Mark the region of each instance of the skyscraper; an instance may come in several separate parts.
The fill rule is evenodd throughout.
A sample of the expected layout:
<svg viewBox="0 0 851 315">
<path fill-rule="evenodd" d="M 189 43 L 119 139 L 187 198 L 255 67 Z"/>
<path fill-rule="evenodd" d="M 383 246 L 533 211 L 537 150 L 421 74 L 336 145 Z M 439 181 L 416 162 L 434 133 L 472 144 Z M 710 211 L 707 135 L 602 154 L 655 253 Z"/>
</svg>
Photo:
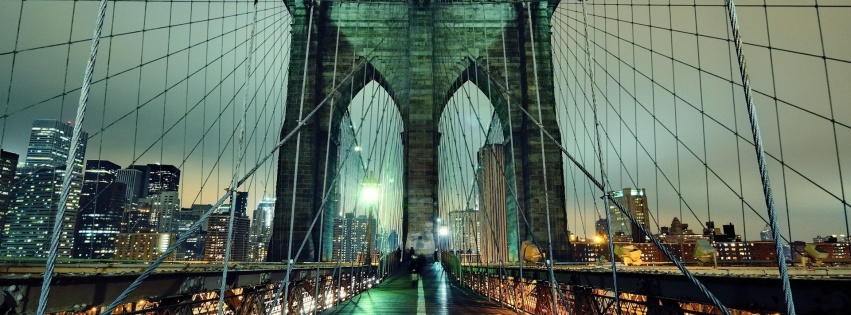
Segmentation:
<svg viewBox="0 0 851 315">
<path fill-rule="evenodd" d="M 769 225 L 767 223 L 765 227 L 760 233 L 760 240 L 763 241 L 773 241 L 773 238 L 771 234 L 771 230 Z"/>
<path fill-rule="evenodd" d="M 345 213 L 344 215 L 335 217 L 334 222 L 333 260 L 338 260 L 344 262 L 351 262 L 357 259 L 358 254 L 365 252 L 367 240 L 366 236 L 367 232 L 368 221 L 366 216 L 362 215 L 355 217 L 354 213 Z"/>
<path fill-rule="evenodd" d="M 180 179 L 180 170 L 176 167 L 172 165 L 148 164 L 149 173 L 148 180 L 148 195 L 157 194 L 164 191 L 178 191 Z"/>
<path fill-rule="evenodd" d="M 151 208 L 152 206 L 150 200 L 147 198 L 140 198 L 137 203 L 125 207 L 124 215 L 122 221 L 122 233 L 155 233 L 158 227 L 156 217 Z"/>
<path fill-rule="evenodd" d="M 175 260 L 203 260 L 204 240 L 205 234 L 200 226 L 192 232 L 185 242 L 180 245 L 175 252 Z M 189 228 L 212 206 L 208 205 L 194 205 L 190 208 L 181 208 L 173 218 L 174 223 L 172 224 L 175 228 L 174 235 L 181 235 L 189 230 Z"/>
<path fill-rule="evenodd" d="M 144 179 L 145 174 L 141 170 L 128 168 L 129 169 L 122 169 L 117 171 L 116 178 L 116 182 L 124 183 L 126 187 L 126 191 L 125 198 L 128 203 L 136 203 L 138 199 L 143 197 L 143 190 L 146 190 L 146 186 L 144 186 Z"/>
<path fill-rule="evenodd" d="M 0 256 L 13 257 L 46 257 L 62 188 L 62 181 L 71 145 L 73 126 L 54 120 L 36 120 L 33 124 L 28 147 L 25 167 L 19 170 L 18 175 L 20 179 L 13 192 L 15 196 L 11 203 L 4 228 L 4 238 L 3 245 L 0 249 Z M 78 215 L 84 157 L 88 135 L 83 132 L 75 155 L 72 160 L 72 178 L 65 213 L 62 219 L 58 253 L 59 257 L 70 257 L 72 252 L 76 219 Z"/>
<path fill-rule="evenodd" d="M 637 222 L 647 229 L 650 227 L 650 222 L 649 209 L 647 203 L 647 199 L 644 188 L 639 189 L 625 188 L 620 191 L 614 191 L 609 193 L 619 203 L 635 218 Z M 642 243 L 646 241 L 647 235 L 641 231 L 636 224 L 632 223 L 627 216 L 622 213 L 615 204 L 610 203 L 609 210 L 612 232 L 613 236 L 630 236 L 632 242 Z"/>
<path fill-rule="evenodd" d="M 469 251 L 477 250 L 476 244 L 478 243 L 479 232 L 480 230 L 479 225 L 476 219 L 478 215 L 478 211 L 471 209 L 464 209 L 462 210 L 453 210 L 449 212 L 450 221 L 451 243 L 451 248 L 463 251 L 471 250 Z"/>
<path fill-rule="evenodd" d="M 235 201 L 231 195 L 231 204 L 222 206 L 208 218 L 206 240 L 204 246 L 204 260 L 209 261 L 223 261 L 225 257 L 227 242 L 229 223 L 230 208 L 232 204 L 236 204 L 234 211 L 234 215 L 233 230 L 231 242 L 231 261 L 246 261 L 249 242 L 249 237 L 250 219 L 246 216 L 247 196 L 247 192 L 237 192 Z"/>
<path fill-rule="evenodd" d="M 73 256 L 77 258 L 90 258 L 105 259 L 112 258 L 115 252 L 115 236 L 121 231 L 121 222 L 124 210 L 126 186 L 122 183 L 116 182 L 116 174 L 120 167 L 112 162 L 103 160 L 88 160 L 86 166 L 80 199 L 81 208 L 76 226 L 74 250 Z"/>
<path fill-rule="evenodd" d="M 151 210 L 152 216 L 156 217 L 157 225 L 157 232 L 162 233 L 177 233 L 179 223 L 176 219 L 180 210 L 180 201 L 177 191 L 159 191 L 161 192 L 150 194 L 148 197 L 151 203 Z"/>
<path fill-rule="evenodd" d="M 134 181 L 138 181 L 141 186 L 135 186 L 136 190 L 137 198 L 146 198 L 148 195 L 148 191 L 150 176 L 150 169 L 149 165 L 131 165 L 126 168 L 129 170 L 135 170 L 139 172 L 140 177 L 137 179 L 134 178 Z"/>
<path fill-rule="evenodd" d="M 271 234 L 271 228 L 275 204 L 275 199 L 266 197 L 262 200 L 253 214 L 253 219 L 251 223 L 250 241 L 249 248 L 249 255 L 248 259 L 251 261 L 265 261 L 267 253 L 268 244 Z"/>
<path fill-rule="evenodd" d="M 236 194 L 236 200 L 235 217 L 247 217 L 248 194 L 248 192 L 242 192 L 238 191 Z M 232 200 L 230 204 L 235 204 Z"/>
<path fill-rule="evenodd" d="M 482 262 L 492 262 L 507 261 L 508 255 L 508 232 L 506 204 L 506 181 L 503 174 L 505 166 L 505 157 L 503 145 L 499 144 L 485 144 L 477 154 L 479 166 L 478 172 L 479 182 L 479 202 L 478 221 L 481 228 L 479 246 Z"/>
<path fill-rule="evenodd" d="M 2 232 L 5 222 L 5 218 L 9 208 L 12 197 L 12 191 L 14 186 L 17 167 L 17 163 L 19 158 L 17 154 L 3 150 L 0 150 L 0 244 L 2 244 Z"/>
<path fill-rule="evenodd" d="M 32 127 L 25 161 L 27 167 L 54 167 L 65 166 L 70 149 L 73 127 L 70 123 L 64 124 L 56 120 L 35 120 Z M 81 147 L 77 149 L 78 155 L 74 158 L 75 166 L 79 164 L 80 172 L 82 171 L 86 140 L 89 135 L 83 131 L 81 140 Z"/>
</svg>

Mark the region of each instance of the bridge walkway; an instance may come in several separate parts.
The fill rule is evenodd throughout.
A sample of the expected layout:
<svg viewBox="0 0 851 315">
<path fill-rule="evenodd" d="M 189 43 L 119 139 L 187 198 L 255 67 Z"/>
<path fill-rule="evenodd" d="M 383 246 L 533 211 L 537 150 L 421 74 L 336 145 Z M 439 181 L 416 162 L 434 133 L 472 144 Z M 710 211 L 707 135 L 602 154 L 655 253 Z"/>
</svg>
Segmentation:
<svg viewBox="0 0 851 315">
<path fill-rule="evenodd" d="M 426 314 L 430 315 L 469 314 L 516 314 L 513 311 L 503 308 L 472 291 L 462 287 L 448 276 L 438 264 L 428 264 L 416 285 L 412 285 L 409 272 L 396 273 L 378 286 L 363 293 L 344 303 L 325 311 L 324 314 L 340 315 L 345 314 L 379 314 L 383 315 L 402 314 Z"/>
</svg>

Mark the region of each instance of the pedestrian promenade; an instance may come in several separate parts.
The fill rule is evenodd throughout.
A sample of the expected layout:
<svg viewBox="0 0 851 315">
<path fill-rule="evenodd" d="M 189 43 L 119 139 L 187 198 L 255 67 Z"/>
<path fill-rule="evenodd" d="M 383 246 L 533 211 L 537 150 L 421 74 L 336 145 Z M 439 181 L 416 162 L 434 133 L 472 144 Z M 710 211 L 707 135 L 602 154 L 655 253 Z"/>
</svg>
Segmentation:
<svg viewBox="0 0 851 315">
<path fill-rule="evenodd" d="M 419 281 L 414 286 L 410 280 L 410 272 L 400 272 L 392 276 L 377 287 L 367 291 L 336 307 L 325 311 L 323 314 L 380 314 L 384 315 L 401 314 L 426 314 L 430 315 L 457 314 L 515 314 L 512 310 L 505 309 L 468 289 L 462 287 L 448 276 L 438 264 L 427 264 L 422 273 Z"/>
</svg>

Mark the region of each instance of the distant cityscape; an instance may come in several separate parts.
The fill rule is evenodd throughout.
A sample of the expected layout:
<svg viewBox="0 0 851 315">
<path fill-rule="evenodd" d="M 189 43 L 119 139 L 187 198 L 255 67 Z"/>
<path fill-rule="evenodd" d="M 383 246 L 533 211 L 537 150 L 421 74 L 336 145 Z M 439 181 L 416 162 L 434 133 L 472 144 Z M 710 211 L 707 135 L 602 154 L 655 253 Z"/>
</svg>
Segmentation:
<svg viewBox="0 0 851 315">
<path fill-rule="evenodd" d="M 276 199 L 267 197 L 258 202 L 252 218 L 248 217 L 248 192 L 238 191 L 224 204 L 219 207 L 196 229 L 191 228 L 213 206 L 209 204 L 194 204 L 187 208 L 181 207 L 179 191 L 181 172 L 176 166 L 165 164 L 133 164 L 124 168 L 108 160 L 85 160 L 87 134 L 84 132 L 72 163 L 72 178 L 59 238 L 58 258 L 141 260 L 156 260 L 176 241 L 177 236 L 191 230 L 190 237 L 169 256 L 168 260 L 220 262 L 224 260 L 231 207 L 234 214 L 230 261 L 265 261 L 271 236 Z M 72 125 L 55 120 L 37 120 L 33 122 L 25 159 L 20 161 L 20 155 L 3 150 L 0 157 L 0 259 L 46 258 L 62 190 L 62 182 L 71 145 Z M 334 258 L 353 262 L 365 249 L 365 218 L 349 216 L 335 218 Z"/>
<path fill-rule="evenodd" d="M 501 172 L 505 169 L 503 145 L 498 144 L 485 144 L 477 153 L 478 163 L 477 175 L 479 184 L 478 208 L 449 211 L 450 249 L 470 255 L 469 260 L 490 263 L 514 260 L 518 234 L 514 226 L 505 221 L 511 212 L 506 203 L 506 190 Z M 665 263 L 669 261 L 651 241 L 645 231 L 652 233 L 651 217 L 645 188 L 623 188 L 623 190 L 608 192 L 635 219 L 635 223 L 614 204 L 609 205 L 607 216 L 599 212 L 592 237 L 580 237 L 568 231 L 568 242 L 557 242 L 562 246 L 570 246 L 570 259 L 575 262 L 598 262 L 601 258 L 612 259 L 608 246 L 609 229 L 611 225 L 611 237 L 617 248 L 627 247 L 637 255 L 636 260 L 653 263 Z M 745 242 L 733 223 L 724 224 L 717 228 L 715 221 L 704 222 L 702 230 L 695 231 L 679 218 L 674 216 L 669 226 L 660 226 L 654 235 L 668 251 L 680 260 L 686 262 L 700 262 L 700 252 L 713 251 L 715 258 L 723 263 L 776 261 L 776 250 L 768 225 L 761 231 L 759 240 Z M 784 246 L 784 255 L 787 260 L 800 261 L 802 256 L 821 261 L 851 261 L 851 248 L 845 235 L 815 236 L 811 243 L 796 241 Z M 615 255 L 627 256 L 622 249 L 620 254 Z"/>
<path fill-rule="evenodd" d="M 196 228 L 191 228 L 213 205 L 194 204 L 187 208 L 181 207 L 180 190 L 181 169 L 169 164 L 133 164 L 124 168 L 108 160 L 85 160 L 86 136 L 84 132 L 71 169 L 72 177 L 65 214 L 62 219 L 58 255 L 64 258 L 97 259 L 152 260 L 162 255 L 178 236 L 191 230 L 190 237 L 171 254 L 170 260 L 219 262 L 224 260 L 231 207 L 234 214 L 230 261 L 266 261 L 276 199 L 267 197 L 258 202 L 252 218 L 248 216 L 248 192 L 238 191 Z M 18 154 L 0 151 L 0 259 L 46 258 L 62 188 L 62 181 L 71 144 L 72 125 L 55 120 L 37 120 L 33 122 L 25 159 L 21 162 Z M 451 234 L 439 242 L 441 248 L 465 252 L 484 262 L 512 261 L 517 250 L 517 233 L 508 222 L 511 213 L 507 207 L 505 184 L 500 175 L 505 166 L 503 147 L 498 144 L 487 144 L 478 151 L 479 208 L 450 211 L 447 229 Z M 698 249 L 700 240 L 710 241 L 721 261 L 773 260 L 776 255 L 768 227 L 761 231 L 759 241 L 743 241 L 732 223 L 717 227 L 714 221 L 705 222 L 702 231 L 695 231 L 675 216 L 669 226 L 661 226 L 655 235 L 676 256 L 685 261 L 697 260 L 691 253 Z M 613 242 L 638 249 L 644 262 L 661 262 L 666 260 L 643 231 L 651 231 L 649 206 L 645 189 L 626 188 L 609 193 L 639 222 L 634 223 L 614 205 L 609 206 L 608 213 Z M 386 235 L 368 235 L 368 226 L 377 224 L 366 216 L 347 213 L 335 217 L 331 260 L 338 261 L 362 261 L 370 237 L 374 239 L 372 252 L 400 247 L 395 230 Z M 598 213 L 593 238 L 579 237 L 568 231 L 572 260 L 592 262 L 610 255 L 606 246 L 609 226 L 604 215 Z M 814 236 L 813 243 L 831 259 L 851 259 L 846 235 Z M 802 241 L 785 246 L 787 259 L 793 259 L 805 251 L 808 245 Z M 491 222 L 485 229 L 482 222 Z"/>
</svg>

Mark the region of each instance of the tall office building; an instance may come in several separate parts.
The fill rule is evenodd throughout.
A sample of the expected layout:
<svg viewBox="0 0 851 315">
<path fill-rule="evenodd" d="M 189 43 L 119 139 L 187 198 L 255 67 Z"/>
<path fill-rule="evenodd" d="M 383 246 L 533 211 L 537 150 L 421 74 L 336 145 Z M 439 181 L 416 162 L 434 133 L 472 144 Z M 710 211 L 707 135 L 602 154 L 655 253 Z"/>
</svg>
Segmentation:
<svg viewBox="0 0 851 315">
<path fill-rule="evenodd" d="M 70 149 L 73 127 L 70 122 L 66 124 L 56 120 L 35 120 L 32 127 L 25 161 L 26 167 L 54 167 L 65 166 Z M 84 131 L 80 140 L 81 147 L 77 151 L 77 156 L 74 158 L 75 164 L 82 172 L 87 135 Z"/>
<path fill-rule="evenodd" d="M 117 171 L 116 176 L 116 182 L 124 183 L 126 187 L 126 191 L 125 198 L 128 203 L 136 203 L 138 199 L 143 197 L 143 189 L 146 189 L 143 183 L 145 174 L 141 171 L 137 169 L 122 169 Z"/>
<path fill-rule="evenodd" d="M 2 237 L 3 227 L 5 223 L 5 218 L 9 208 L 12 197 L 12 191 L 14 186 L 17 167 L 17 163 L 19 158 L 17 154 L 3 150 L 0 150 L 0 244 L 2 244 Z"/>
<path fill-rule="evenodd" d="M 124 210 L 126 186 L 122 183 L 115 182 L 116 174 L 120 167 L 112 162 L 103 160 L 88 160 L 86 166 L 80 199 L 81 208 L 76 226 L 74 250 L 73 256 L 77 258 L 88 258 L 105 259 L 112 258 L 115 252 L 115 236 L 121 231 L 121 222 Z"/>
<path fill-rule="evenodd" d="M 204 261 L 223 261 L 225 257 L 228 233 L 229 223 L 230 208 L 233 203 L 237 206 L 234 209 L 234 218 L 231 243 L 231 252 L 230 261 L 246 261 L 248 252 L 250 220 L 247 216 L 246 212 L 247 202 L 247 192 L 237 192 L 235 201 L 231 195 L 231 204 L 222 206 L 213 214 L 208 218 L 206 239 L 204 246 Z"/>
<path fill-rule="evenodd" d="M 129 203 L 125 204 L 125 209 L 121 225 L 121 229 L 122 233 L 154 233 L 157 231 L 158 223 L 156 215 L 152 210 L 152 204 L 148 198 L 141 198 L 135 203 Z"/>
<path fill-rule="evenodd" d="M 35 120 L 31 130 L 25 166 L 18 171 L 18 181 L 13 193 L 15 197 L 11 202 L 9 211 L 6 217 L 3 246 L 0 250 L 0 256 L 11 257 L 46 257 L 62 190 L 62 181 L 71 145 L 73 126 L 54 120 Z M 75 226 L 79 208 L 79 202 L 82 180 L 84 157 L 88 135 L 83 132 L 75 155 L 72 160 L 71 176 L 71 184 L 64 215 L 61 224 L 58 252 L 59 257 L 71 257 L 73 246 Z"/>
<path fill-rule="evenodd" d="M 172 165 L 148 164 L 149 173 L 148 180 L 148 195 L 157 194 L 166 191 L 179 191 L 180 171 L 177 167 Z"/>
<path fill-rule="evenodd" d="M 462 251 L 468 251 L 472 252 L 477 249 L 479 226 L 477 219 L 478 215 L 478 211 L 471 209 L 464 209 L 462 210 L 453 210 L 449 212 L 450 222 L 450 231 L 451 235 L 450 244 L 451 248 Z"/>
<path fill-rule="evenodd" d="M 175 250 L 175 260 L 203 260 L 204 240 L 205 233 L 203 233 L 201 227 L 192 231 L 188 239 Z M 189 230 L 192 225 L 197 221 L 210 206 L 205 207 L 196 205 L 190 208 L 183 208 L 174 215 L 172 225 L 174 228 L 173 234 L 177 235 L 181 235 Z"/>
<path fill-rule="evenodd" d="M 608 229 L 607 222 L 605 218 L 598 218 L 595 222 L 595 234 L 597 235 L 604 236 L 608 235 Z"/>
<path fill-rule="evenodd" d="M 156 217 L 157 223 L 157 232 L 162 233 L 177 233 L 179 223 L 176 219 L 180 210 L 180 201 L 177 191 L 161 191 L 161 192 L 150 194 L 148 198 L 151 204 L 151 211 L 153 216 Z"/>
<path fill-rule="evenodd" d="M 773 241 L 773 238 L 771 233 L 771 229 L 769 225 L 767 223 L 766 225 L 762 231 L 760 233 L 760 240 L 763 241 Z"/>
<path fill-rule="evenodd" d="M 332 249 L 333 253 L 332 259 L 336 261 L 347 262 L 356 261 L 358 254 L 364 253 L 366 248 L 368 221 L 366 216 L 362 215 L 355 217 L 354 213 L 345 213 L 344 215 L 335 217 L 334 222 L 334 237 Z"/>
<path fill-rule="evenodd" d="M 236 194 L 236 200 L 235 217 L 247 217 L 248 194 L 248 192 L 244 192 L 238 191 Z M 232 200 L 230 204 L 235 204 Z"/>
<path fill-rule="evenodd" d="M 204 260 L 204 253 L 209 220 L 204 220 L 199 228 L 192 231 L 186 241 L 179 246 L 175 252 L 175 260 Z M 202 215 L 212 207 L 212 205 L 206 204 L 194 204 L 189 208 L 183 208 L 172 218 L 175 222 L 171 224 L 175 229 L 172 233 L 178 236 L 188 231 L 193 224 L 200 219 Z"/>
<path fill-rule="evenodd" d="M 150 175 L 151 171 L 149 165 L 131 165 L 126 168 L 129 170 L 134 170 L 138 171 L 140 176 L 138 179 L 133 178 L 139 182 L 140 186 L 136 186 L 136 190 L 137 198 L 147 198 L 148 194 Z"/>
<path fill-rule="evenodd" d="M 180 171 L 177 167 L 172 165 L 152 164 L 147 164 L 145 165 L 130 165 L 127 169 L 137 170 L 142 173 L 141 184 L 142 186 L 139 197 L 149 197 L 150 195 L 157 194 L 163 191 L 179 191 Z"/>
<path fill-rule="evenodd" d="M 609 193 L 634 217 L 639 224 L 649 230 L 650 226 L 650 222 L 649 209 L 647 203 L 647 198 L 644 188 L 639 189 L 625 188 L 620 191 L 613 191 Z M 632 223 L 627 216 L 622 213 L 613 203 L 610 203 L 609 210 L 612 232 L 615 237 L 620 236 L 629 236 L 632 242 L 641 243 L 646 242 L 647 235 L 640 230 L 637 225 Z"/>
<path fill-rule="evenodd" d="M 253 218 L 251 224 L 251 230 L 249 240 L 249 260 L 260 262 L 265 261 L 269 242 L 271 234 L 271 227 L 274 214 L 275 199 L 266 197 L 262 200 L 253 214 Z"/>
</svg>

